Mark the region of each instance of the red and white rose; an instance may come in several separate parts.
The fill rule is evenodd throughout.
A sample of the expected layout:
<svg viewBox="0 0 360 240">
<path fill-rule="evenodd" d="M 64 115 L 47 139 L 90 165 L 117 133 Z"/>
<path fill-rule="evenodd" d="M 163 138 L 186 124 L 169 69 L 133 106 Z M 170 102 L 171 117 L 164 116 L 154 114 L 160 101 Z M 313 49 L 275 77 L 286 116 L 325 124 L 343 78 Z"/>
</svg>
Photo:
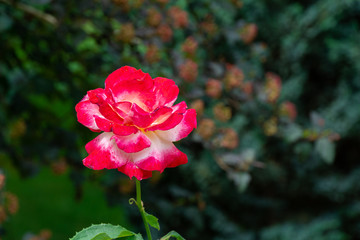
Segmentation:
<svg viewBox="0 0 360 240">
<path fill-rule="evenodd" d="M 83 161 L 84 165 L 95 170 L 116 168 L 130 177 L 135 177 L 139 180 L 151 177 L 153 171 L 162 171 L 166 168 L 174 167 L 187 163 L 187 156 L 176 148 L 173 143 L 187 136 L 197 126 L 195 109 L 188 109 L 185 101 L 173 105 L 177 98 L 179 91 L 173 80 L 160 77 L 152 79 L 148 74 L 129 66 L 125 66 L 111 73 L 105 81 L 105 89 L 100 88 L 88 91 L 86 96 L 76 105 L 78 121 L 93 131 L 102 133 L 85 146 L 89 155 Z"/>
</svg>

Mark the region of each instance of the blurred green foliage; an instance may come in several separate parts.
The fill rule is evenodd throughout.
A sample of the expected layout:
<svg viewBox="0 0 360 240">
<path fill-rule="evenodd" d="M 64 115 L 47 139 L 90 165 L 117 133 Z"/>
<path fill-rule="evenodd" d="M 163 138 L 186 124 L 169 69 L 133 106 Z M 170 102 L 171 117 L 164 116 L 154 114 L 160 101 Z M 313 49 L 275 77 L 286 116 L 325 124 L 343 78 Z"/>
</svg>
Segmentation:
<svg viewBox="0 0 360 240">
<path fill-rule="evenodd" d="M 140 68 L 154 77 L 162 76 L 174 79 L 180 88 L 179 100 L 185 100 L 198 112 L 198 130 L 177 145 L 189 156 L 189 163 L 176 169 L 169 169 L 144 183 L 144 201 L 149 209 L 159 217 L 162 234 L 174 229 L 188 239 L 271 239 L 360 239 L 359 175 L 360 113 L 360 55 L 359 38 L 360 4 L 358 0 L 309 0 L 298 2 L 283 0 L 170 1 L 166 0 L 60 1 L 41 0 L 21 1 L 0 0 L 0 95 L 1 153 L 11 160 L 23 177 L 37 177 L 43 166 L 50 166 L 53 171 L 60 174 L 69 170 L 77 198 L 81 200 L 84 183 L 90 181 L 99 182 L 104 188 L 110 205 L 127 205 L 127 200 L 133 193 L 134 185 L 118 172 L 102 171 L 85 174 L 81 160 L 86 154 L 83 146 L 96 135 L 77 123 L 74 108 L 88 90 L 103 86 L 106 75 L 125 64 Z M 139 220 L 136 209 L 129 207 L 127 212 L 132 220 Z"/>
<path fill-rule="evenodd" d="M 51 239 L 69 239 L 77 231 L 94 223 L 100 223 L 104 221 L 110 222 L 114 224 L 121 224 L 125 226 L 129 224 L 122 208 L 108 207 L 104 197 L 103 190 L 99 185 L 88 182 L 83 185 L 83 195 L 81 201 L 75 201 L 74 196 L 75 190 L 72 183 L 69 178 L 67 173 L 59 175 L 47 168 L 42 169 L 35 178 L 22 179 L 14 168 L 10 166 L 7 160 L 6 169 L 6 190 L 11 190 L 13 194 L 18 198 L 17 203 L 18 207 L 15 214 L 11 214 L 10 218 L 4 224 L 5 234 L 3 239 L 23 239 L 24 234 L 30 238 L 36 236 L 46 238 L 45 236 L 51 236 Z M 9 201 L 7 208 L 12 206 Z"/>
</svg>

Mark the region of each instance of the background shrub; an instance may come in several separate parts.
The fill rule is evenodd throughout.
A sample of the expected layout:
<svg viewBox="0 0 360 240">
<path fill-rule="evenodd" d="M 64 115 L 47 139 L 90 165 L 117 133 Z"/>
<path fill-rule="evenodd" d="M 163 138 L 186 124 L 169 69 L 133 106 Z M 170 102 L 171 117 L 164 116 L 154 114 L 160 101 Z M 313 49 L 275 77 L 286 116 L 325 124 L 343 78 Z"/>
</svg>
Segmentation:
<svg viewBox="0 0 360 240">
<path fill-rule="evenodd" d="M 74 108 L 88 90 L 101 87 L 107 75 L 120 66 L 129 65 L 139 68 L 153 76 L 164 76 L 175 80 L 180 87 L 179 101 L 185 99 L 198 113 L 198 130 L 178 145 L 189 157 L 189 163 L 177 169 L 170 169 L 144 183 L 144 201 L 148 203 L 147 209 L 159 217 L 163 232 L 173 228 L 189 239 L 360 239 L 359 167 L 358 158 L 360 107 L 360 67 L 359 28 L 360 4 L 355 0 L 334 1 L 328 0 L 304 1 L 298 4 L 287 0 L 267 1 L 263 0 L 195 1 L 140 0 L 86 1 L 60 1 L 38 0 L 13 2 L 4 0 L 0 4 L 0 53 L 0 89 L 1 159 L 12 163 L 23 177 L 36 177 L 40 169 L 49 167 L 56 173 L 68 175 L 74 186 L 76 199 L 82 199 L 84 182 L 92 181 L 102 184 L 109 204 L 127 206 L 127 199 L 133 194 L 134 186 L 126 177 L 115 171 L 89 172 L 80 162 L 86 155 L 83 145 L 96 136 L 77 123 Z M 139 218 L 134 208 L 129 207 L 128 213 L 135 221 Z"/>
</svg>

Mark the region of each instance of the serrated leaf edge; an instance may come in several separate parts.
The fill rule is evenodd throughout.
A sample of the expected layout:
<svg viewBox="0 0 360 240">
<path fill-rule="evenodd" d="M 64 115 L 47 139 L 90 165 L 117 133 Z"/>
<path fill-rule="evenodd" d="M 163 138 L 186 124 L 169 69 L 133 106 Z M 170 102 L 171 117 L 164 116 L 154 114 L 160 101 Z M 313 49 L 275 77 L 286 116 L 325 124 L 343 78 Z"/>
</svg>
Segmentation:
<svg viewBox="0 0 360 240">
<path fill-rule="evenodd" d="M 87 229 L 90 229 L 92 227 L 103 226 L 107 225 L 118 226 L 123 227 L 119 225 L 113 225 L 109 223 L 101 223 L 99 224 L 93 224 L 88 227 L 84 228 L 81 230 L 75 233 L 76 234 L 72 237 L 68 239 L 70 240 L 74 240 L 77 235 L 81 232 Z M 138 235 L 136 233 L 130 232 L 132 231 L 125 229 L 132 235 L 125 235 L 121 237 L 125 237 Z"/>
</svg>

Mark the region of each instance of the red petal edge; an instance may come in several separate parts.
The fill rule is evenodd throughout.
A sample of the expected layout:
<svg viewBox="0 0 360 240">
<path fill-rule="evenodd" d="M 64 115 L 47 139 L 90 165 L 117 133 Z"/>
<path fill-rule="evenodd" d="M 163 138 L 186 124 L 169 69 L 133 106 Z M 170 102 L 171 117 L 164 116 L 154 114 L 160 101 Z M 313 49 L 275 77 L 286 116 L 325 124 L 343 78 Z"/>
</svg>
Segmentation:
<svg viewBox="0 0 360 240">
<path fill-rule="evenodd" d="M 143 180 L 144 179 L 149 178 L 152 176 L 152 172 L 150 171 L 148 171 L 138 168 L 134 163 L 130 162 L 126 163 L 128 164 L 121 166 L 123 167 L 118 168 L 118 172 L 119 171 L 127 175 L 130 179 L 133 177 L 134 177 L 139 180 Z"/>
<path fill-rule="evenodd" d="M 181 122 L 173 128 L 165 131 L 157 130 L 156 133 L 158 135 L 165 140 L 173 142 L 180 140 L 188 136 L 194 128 L 196 128 L 197 124 L 196 117 L 196 113 L 194 109 L 187 109 L 185 113 L 183 118 Z"/>
<path fill-rule="evenodd" d="M 145 134 L 144 134 L 140 131 L 137 132 L 137 133 L 126 136 L 122 136 L 114 135 L 110 139 L 114 139 L 118 147 L 122 150 L 127 153 L 131 153 L 138 152 L 146 148 L 150 147 L 151 143 L 151 141 L 147 138 Z"/>
<path fill-rule="evenodd" d="M 79 122 L 93 131 L 100 132 L 100 130 L 96 124 L 94 116 L 102 116 L 100 112 L 99 113 L 99 108 L 96 104 L 92 104 L 89 100 L 83 100 L 77 104 L 75 108 L 75 109 L 77 113 L 77 118 Z M 87 95 L 83 99 L 88 98 Z"/>
<path fill-rule="evenodd" d="M 117 147 L 114 141 L 111 141 L 111 137 L 113 136 L 113 133 L 102 133 L 90 142 L 86 144 L 85 149 L 90 155 L 83 160 L 84 165 L 91 169 L 98 170 L 106 168 L 107 169 L 119 168 L 128 162 L 128 156 Z"/>
</svg>

